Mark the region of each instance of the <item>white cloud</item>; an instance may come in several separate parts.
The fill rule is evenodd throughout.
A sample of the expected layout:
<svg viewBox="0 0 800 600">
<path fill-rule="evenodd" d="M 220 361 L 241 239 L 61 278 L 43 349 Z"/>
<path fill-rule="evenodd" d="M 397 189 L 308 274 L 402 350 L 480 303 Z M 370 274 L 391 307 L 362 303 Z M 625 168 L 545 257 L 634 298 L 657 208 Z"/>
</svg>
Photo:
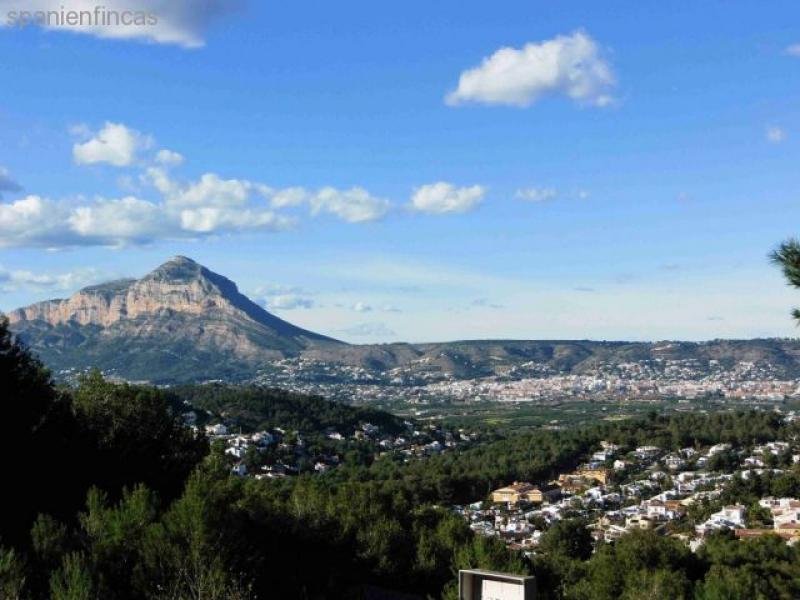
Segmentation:
<svg viewBox="0 0 800 600">
<path fill-rule="evenodd" d="M 481 65 L 463 72 L 460 77 L 457 88 L 445 98 L 448 105 L 457 105 L 470 102 L 528 107 L 546 94 L 563 94 L 578 103 L 597 106 L 606 106 L 612 102 L 611 91 L 615 84 L 615 78 L 611 65 L 604 59 L 596 42 L 586 33 L 578 31 L 570 35 L 563 35 L 538 43 L 528 43 L 520 49 L 505 47 L 484 59 Z"/>
<path fill-rule="evenodd" d="M 483 199 L 486 189 L 479 185 L 468 187 L 457 187 L 450 183 L 444 182 L 438 182 L 419 187 L 414 192 L 411 199 L 410 206 L 415 211 L 435 214 L 458 213 L 467 212 L 476 206 Z"/>
<path fill-rule="evenodd" d="M 162 195 L 169 196 L 178 192 L 178 184 L 172 180 L 166 170 L 160 167 L 150 167 L 145 170 L 144 174 L 140 177 L 142 182 L 149 184 L 156 188 Z"/>
<path fill-rule="evenodd" d="M 515 195 L 517 199 L 533 202 L 543 202 L 551 200 L 557 197 L 557 191 L 553 188 L 538 188 L 532 187 L 518 190 Z"/>
<path fill-rule="evenodd" d="M 0 247 L 34 247 L 57 248 L 93 245 L 117 247 L 135 244 L 146 244 L 161 240 L 198 239 L 212 235 L 289 229 L 298 218 L 278 211 L 304 205 L 313 216 L 327 213 L 347 222 L 356 223 L 376 220 L 386 214 L 391 206 L 388 200 L 377 197 L 360 187 L 341 190 L 331 187 L 310 191 L 301 187 L 274 189 L 262 183 L 245 179 L 225 178 L 208 171 L 195 180 L 184 180 L 173 175 L 170 167 L 179 165 L 184 159 L 179 153 L 166 149 L 138 158 L 138 152 L 154 145 L 152 138 L 118 123 L 107 122 L 100 131 L 93 132 L 82 126 L 71 126 L 70 133 L 81 138 L 74 146 L 73 155 L 78 164 L 105 163 L 121 166 L 134 165 L 142 169 L 138 176 L 125 173 L 117 182 L 125 193 L 119 198 L 97 197 L 89 199 L 79 196 L 68 199 L 51 199 L 31 195 L 12 203 L 0 204 Z M 19 189 L 6 170 L 0 168 L 0 190 Z"/>
<path fill-rule="evenodd" d="M 0 204 L 0 247 L 36 247 L 57 248 L 94 245 L 118 247 L 135 244 L 145 244 L 164 239 L 195 239 L 210 235 L 257 231 L 274 231 L 286 229 L 291 225 L 291 220 L 268 209 L 251 206 L 207 206 L 175 207 L 166 202 L 153 202 L 132 196 L 116 199 L 97 198 L 92 200 L 70 201 L 54 201 L 35 196 L 29 196 L 12 203 Z"/>
<path fill-rule="evenodd" d="M 308 201 L 310 196 L 308 191 L 301 187 L 292 187 L 276 191 L 271 199 L 270 203 L 273 208 L 281 208 L 298 206 Z"/>
<path fill-rule="evenodd" d="M 224 179 L 213 173 L 205 173 L 196 181 L 182 187 L 172 182 L 159 188 L 161 192 L 165 193 L 170 204 L 174 206 L 202 207 L 209 206 L 227 207 L 245 205 L 253 192 L 257 190 L 259 185 L 246 180 L 232 179 Z"/>
<path fill-rule="evenodd" d="M 786 139 L 787 135 L 784 129 L 780 127 L 776 126 L 770 126 L 766 128 L 765 134 L 767 141 L 774 144 L 778 144 L 782 142 Z"/>
<path fill-rule="evenodd" d="M 189 209 L 185 209 L 180 212 L 180 222 L 182 230 L 190 232 L 203 233 L 217 233 L 264 229 L 280 230 L 290 227 L 292 221 L 268 210 L 258 209 L 232 209 L 212 206 Z"/>
<path fill-rule="evenodd" d="M 10 204 L 0 204 L 0 247 L 29 246 L 52 248 L 86 245 L 102 245 L 115 246 L 133 243 L 145 243 L 170 232 L 170 220 L 164 213 L 161 206 L 130 196 L 122 199 L 98 199 L 81 203 L 74 201 L 54 201 L 37 196 L 31 195 Z"/>
<path fill-rule="evenodd" d="M 78 164 L 88 164 L 105 163 L 120 167 L 132 165 L 139 150 L 149 147 L 152 143 L 152 139 L 120 123 L 106 122 L 103 128 L 95 134 L 89 140 L 82 143 L 76 143 L 73 147 L 73 159 Z"/>
<path fill-rule="evenodd" d="M 785 50 L 786 54 L 787 54 L 794 57 L 800 57 L 800 43 L 796 43 L 798 44 L 793 44 L 788 46 Z"/>
<path fill-rule="evenodd" d="M 287 208 L 308 205 L 312 216 L 317 216 L 322 213 L 332 214 L 342 220 L 351 223 L 359 223 L 379 220 L 390 210 L 390 201 L 373 195 L 363 188 L 358 187 L 342 190 L 328 186 L 313 192 L 302 187 L 292 187 L 276 190 L 265 189 L 265 195 L 270 196 L 270 203 L 273 208 Z"/>
<path fill-rule="evenodd" d="M 184 157 L 180 153 L 172 151 L 168 149 L 161 149 L 156 154 L 155 159 L 157 163 L 166 166 L 178 166 L 184 162 Z"/>
<path fill-rule="evenodd" d="M 71 290 L 97 280 L 99 274 L 93 269 L 80 269 L 59 274 L 37 273 L 27 270 L 8 270 L 0 266 L 0 291 L 11 292 L 21 289 L 44 290 Z"/>
<path fill-rule="evenodd" d="M 75 207 L 68 218 L 70 229 L 85 243 L 92 241 L 105 245 L 118 245 L 122 243 L 146 243 L 169 232 L 169 221 L 165 219 L 162 209 L 159 205 L 131 196 L 118 199 L 100 199 L 91 204 Z"/>
<path fill-rule="evenodd" d="M 205 31 L 214 21 L 238 9 L 242 2 L 235 0 L 105 0 L 101 4 L 94 0 L 71 0 L 68 4 L 61 0 L 26 0 L 23 4 L 17 0 L 0 0 L 0 6 L 3 16 L 0 26 L 16 27 L 36 25 L 51 30 L 66 31 L 91 35 L 102 38 L 145 41 L 155 43 L 176 45 L 187 48 L 203 47 Z M 69 11 L 80 13 L 74 17 L 66 16 Z M 26 18 L 22 17 L 21 12 L 26 11 Z"/>
<path fill-rule="evenodd" d="M 2 192 L 16 192 L 21 191 L 22 187 L 13 179 L 9 171 L 4 167 L 0 165 L 0 198 L 2 198 Z"/>
<path fill-rule="evenodd" d="M 364 302 L 359 301 L 352 305 L 352 310 L 362 313 L 369 312 L 373 310 L 372 306 Z"/>
<path fill-rule="evenodd" d="M 0 247 L 33 245 L 38 246 L 59 245 L 59 241 L 69 232 L 65 222 L 69 212 L 66 207 L 51 202 L 39 196 L 30 195 L 11 203 L 0 204 Z"/>
<path fill-rule="evenodd" d="M 176 215 L 182 231 L 205 234 L 262 229 L 285 229 L 291 225 L 291 219 L 279 215 L 253 200 L 263 199 L 273 191 L 265 185 L 241 179 L 224 179 L 213 173 L 205 173 L 198 180 L 184 184 L 171 179 L 165 170 L 156 167 L 152 167 L 147 170 L 145 177 L 165 198 L 165 211 Z"/>
<path fill-rule="evenodd" d="M 29 246 L 53 248 L 90 245 L 115 246 L 150 243 L 162 239 L 195 239 L 218 234 L 229 234 L 253 231 L 276 231 L 289 229 L 297 218 L 279 213 L 276 207 L 292 207 L 299 202 L 307 204 L 312 215 L 330 213 L 345 221 L 355 223 L 378 219 L 389 210 L 389 201 L 371 195 L 362 188 L 338 190 L 329 186 L 313 193 L 298 187 L 276 190 L 264 184 L 243 179 L 225 179 L 214 173 L 205 173 L 195 180 L 183 181 L 174 178 L 163 166 L 149 166 L 141 176 L 140 181 L 161 197 L 155 200 L 142 198 L 130 179 L 124 187 L 131 193 L 121 198 L 108 198 L 51 200 L 37 196 L 29 196 L 14 203 L 0 204 L 0 247 Z"/>
<path fill-rule="evenodd" d="M 388 212 L 390 205 L 388 200 L 371 195 L 368 191 L 360 187 L 354 187 L 347 190 L 341 190 L 331 187 L 324 187 L 309 198 L 312 216 L 324 212 L 332 214 L 349 223 L 358 223 L 377 220 L 381 218 Z"/>
<path fill-rule="evenodd" d="M 289 293 L 291 294 L 281 294 L 267 298 L 265 302 L 267 309 L 272 310 L 284 310 L 309 309 L 314 307 L 314 301 L 310 298 L 309 298 L 296 294 Z"/>
</svg>

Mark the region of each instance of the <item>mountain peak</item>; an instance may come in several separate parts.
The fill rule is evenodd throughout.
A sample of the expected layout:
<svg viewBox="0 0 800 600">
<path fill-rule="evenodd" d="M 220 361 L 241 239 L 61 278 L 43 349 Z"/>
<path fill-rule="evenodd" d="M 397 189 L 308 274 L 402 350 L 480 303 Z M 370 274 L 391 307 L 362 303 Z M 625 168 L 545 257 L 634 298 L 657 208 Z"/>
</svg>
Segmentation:
<svg viewBox="0 0 800 600">
<path fill-rule="evenodd" d="M 334 344 L 340 346 L 340 342 L 298 327 L 271 314 L 240 293 L 233 282 L 185 256 L 175 256 L 138 280 L 119 280 L 85 288 L 69 298 L 42 302 L 12 311 L 8 317 L 16 332 L 23 333 L 40 354 L 59 365 L 69 363 L 95 366 L 130 375 L 169 379 L 173 369 L 191 371 L 201 364 L 211 379 L 228 370 L 252 372 L 266 362 L 297 355 L 313 346 Z"/>
<path fill-rule="evenodd" d="M 181 265 L 185 266 L 194 265 L 200 264 L 190 258 L 186 256 L 180 255 L 176 255 L 167 261 L 161 266 L 170 265 Z"/>
<path fill-rule="evenodd" d="M 146 275 L 144 279 L 149 280 L 183 282 L 187 282 L 198 278 L 207 269 L 195 261 L 185 256 L 178 255 L 167 261 Z"/>
</svg>

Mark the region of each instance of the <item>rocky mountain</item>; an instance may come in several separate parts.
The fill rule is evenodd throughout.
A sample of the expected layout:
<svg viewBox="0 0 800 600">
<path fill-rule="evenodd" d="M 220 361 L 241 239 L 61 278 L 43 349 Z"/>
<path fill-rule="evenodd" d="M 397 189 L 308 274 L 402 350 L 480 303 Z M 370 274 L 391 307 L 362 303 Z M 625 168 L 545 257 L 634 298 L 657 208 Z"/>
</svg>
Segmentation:
<svg viewBox="0 0 800 600">
<path fill-rule="evenodd" d="M 175 257 L 140 279 L 127 279 L 84 288 L 69 298 L 42 302 L 12 311 L 8 316 L 12 327 L 55 373 L 94 367 L 130 380 L 145 380 L 157 383 L 195 382 L 216 379 L 231 381 L 262 380 L 271 373 L 284 372 L 297 381 L 345 382 L 374 381 L 424 381 L 438 378 L 525 377 L 561 373 L 587 374 L 612 371 L 630 364 L 648 365 L 647 370 L 683 369 L 693 377 L 713 369 L 733 370 L 751 362 L 767 377 L 800 378 L 800 341 L 776 339 L 693 342 L 648 342 L 482 340 L 419 344 L 350 345 L 297 327 L 264 310 L 239 292 L 234 283 L 186 257 Z M 275 361 L 285 362 L 278 369 Z"/>
<path fill-rule="evenodd" d="M 69 298 L 41 302 L 8 313 L 11 326 L 53 370 L 95 366 L 128 378 L 158 381 L 177 381 L 201 379 L 239 379 L 265 362 L 296 355 L 309 348 L 343 346 L 341 342 L 297 327 L 271 314 L 240 293 L 233 282 L 186 257 L 177 256 L 140 279 L 125 279 L 82 289 Z"/>
</svg>

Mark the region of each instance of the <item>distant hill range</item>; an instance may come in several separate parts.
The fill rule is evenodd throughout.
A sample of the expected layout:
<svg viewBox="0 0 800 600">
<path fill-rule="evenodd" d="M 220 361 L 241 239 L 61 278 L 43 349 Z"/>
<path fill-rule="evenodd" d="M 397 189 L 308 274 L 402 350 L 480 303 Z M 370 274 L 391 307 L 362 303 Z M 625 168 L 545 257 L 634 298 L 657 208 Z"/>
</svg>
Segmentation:
<svg viewBox="0 0 800 600">
<path fill-rule="evenodd" d="M 340 367 L 357 367 L 376 376 L 395 370 L 412 379 L 418 374 L 439 373 L 461 378 L 515 374 L 519 376 L 549 373 L 591 373 L 621 365 L 645 361 L 696 360 L 701 368 L 713 360 L 728 369 L 745 362 L 768 366 L 772 375 L 779 378 L 800 378 L 800 341 L 783 339 L 723 340 L 700 342 L 514 341 L 494 340 L 417 344 L 352 345 L 299 328 L 273 315 L 240 293 L 234 283 L 188 258 L 175 257 L 142 278 L 121 280 L 84 288 L 69 298 L 41 302 L 8 313 L 11 326 L 54 372 L 95 367 L 127 379 L 167 383 L 192 382 L 213 379 L 236 381 L 249 380 L 276 360 L 291 359 Z"/>
</svg>

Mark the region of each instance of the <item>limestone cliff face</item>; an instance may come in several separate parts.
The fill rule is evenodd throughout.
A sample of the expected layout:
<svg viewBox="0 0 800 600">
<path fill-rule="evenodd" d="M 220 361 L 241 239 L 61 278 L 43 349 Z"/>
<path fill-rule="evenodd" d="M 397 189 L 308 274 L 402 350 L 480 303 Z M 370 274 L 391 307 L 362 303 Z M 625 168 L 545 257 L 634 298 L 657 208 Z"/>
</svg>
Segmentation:
<svg viewBox="0 0 800 600">
<path fill-rule="evenodd" d="M 127 308 L 129 304 L 127 292 L 128 288 L 132 286 L 135 280 L 125 280 L 109 284 L 105 287 L 99 286 L 85 289 L 78 292 L 68 299 L 60 299 L 45 301 L 12 311 L 8 316 L 12 325 L 22 321 L 32 321 L 37 320 L 45 322 L 51 325 L 56 325 L 70 321 L 83 325 L 92 324 L 107 326 L 127 316 Z"/>
<path fill-rule="evenodd" d="M 42 302 L 10 312 L 8 316 L 12 329 L 18 331 L 41 354 L 52 354 L 55 349 L 65 353 L 80 346 L 84 352 L 91 348 L 96 354 L 122 354 L 126 349 L 124 344 L 137 346 L 140 352 L 184 355 L 185 360 L 197 359 L 196 352 L 205 352 L 204 356 L 225 353 L 225 357 L 245 360 L 251 364 L 296 354 L 315 345 L 339 345 L 336 341 L 295 326 L 274 316 L 241 294 L 234 283 L 187 258 L 178 256 L 170 260 L 139 280 L 129 279 L 84 288 L 69 298 Z"/>
<path fill-rule="evenodd" d="M 250 303 L 238 291 L 232 282 L 211 272 L 187 257 L 176 257 L 140 280 L 122 280 L 83 289 L 67 299 L 46 301 L 13 311 L 9 315 L 10 322 L 40 320 L 52 325 L 72 322 L 82 325 L 92 324 L 107 327 L 119 321 L 132 320 L 142 317 L 157 316 L 169 311 L 192 315 L 206 315 L 211 311 L 225 313 L 233 317 L 247 317 L 246 312 L 240 304 Z"/>
</svg>

